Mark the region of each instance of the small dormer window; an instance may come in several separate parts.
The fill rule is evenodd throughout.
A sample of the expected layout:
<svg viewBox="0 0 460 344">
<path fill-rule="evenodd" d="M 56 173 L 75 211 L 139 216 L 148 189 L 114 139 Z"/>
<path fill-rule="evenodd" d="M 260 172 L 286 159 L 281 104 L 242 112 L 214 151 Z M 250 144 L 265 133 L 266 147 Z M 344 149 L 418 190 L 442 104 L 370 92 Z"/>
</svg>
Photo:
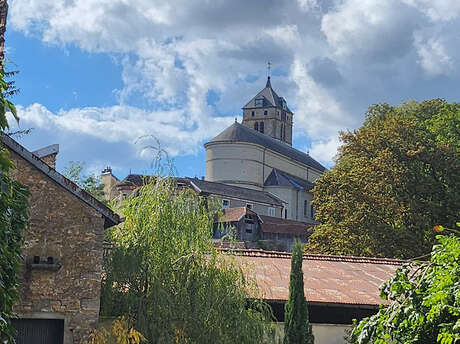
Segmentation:
<svg viewBox="0 0 460 344">
<path fill-rule="evenodd" d="M 268 115 L 268 111 L 266 109 L 264 112 L 265 117 L 266 116 Z"/>
<path fill-rule="evenodd" d="M 263 107 L 264 101 L 264 99 L 262 98 L 259 98 L 255 99 L 255 106 L 258 107 Z"/>
<path fill-rule="evenodd" d="M 252 117 L 254 117 L 255 113 L 255 111 L 252 111 L 251 114 Z"/>
</svg>

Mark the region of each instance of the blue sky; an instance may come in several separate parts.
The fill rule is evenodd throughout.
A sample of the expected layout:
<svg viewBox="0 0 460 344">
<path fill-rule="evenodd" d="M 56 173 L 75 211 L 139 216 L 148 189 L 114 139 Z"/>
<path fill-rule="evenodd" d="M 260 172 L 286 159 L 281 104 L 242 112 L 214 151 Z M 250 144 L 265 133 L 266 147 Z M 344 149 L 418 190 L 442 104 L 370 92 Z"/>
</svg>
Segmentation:
<svg viewBox="0 0 460 344">
<path fill-rule="evenodd" d="M 7 56 L 12 62 L 9 67 L 21 71 L 14 79 L 21 91 L 13 100 L 18 106 L 21 129 L 34 128 L 31 133 L 17 140 L 32 150 L 59 142 L 58 170 L 72 161 L 84 161 L 87 173 L 97 173 L 109 164 L 120 178 L 129 173 L 150 173 L 153 153 L 142 148 L 156 143 L 155 137 L 174 160 L 179 175 L 200 176 L 205 175 L 205 155 L 203 144 L 241 116 L 241 107 L 265 85 L 267 60 L 273 63 L 272 85 L 294 111 L 294 145 L 330 167 L 338 145 L 338 130 L 353 130 L 361 125 L 367 106 L 381 102 L 397 104 L 410 99 L 421 100 L 441 97 L 451 101 L 458 100 L 460 38 L 459 31 L 460 2 L 453 0 L 366 0 L 315 0 L 219 1 L 206 1 L 102 0 L 11 0 L 6 38 Z M 14 123 L 11 131 L 19 129 Z"/>
</svg>

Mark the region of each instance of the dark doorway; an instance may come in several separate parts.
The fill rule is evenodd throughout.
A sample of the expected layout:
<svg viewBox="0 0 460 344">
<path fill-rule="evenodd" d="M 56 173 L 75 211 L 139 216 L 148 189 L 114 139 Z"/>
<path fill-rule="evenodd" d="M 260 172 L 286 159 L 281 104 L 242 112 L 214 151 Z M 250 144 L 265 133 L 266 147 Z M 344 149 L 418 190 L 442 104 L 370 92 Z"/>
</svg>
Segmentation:
<svg viewBox="0 0 460 344">
<path fill-rule="evenodd" d="M 64 324 L 64 320 L 56 319 L 13 319 L 12 322 L 17 331 L 16 344 L 63 344 Z"/>
</svg>

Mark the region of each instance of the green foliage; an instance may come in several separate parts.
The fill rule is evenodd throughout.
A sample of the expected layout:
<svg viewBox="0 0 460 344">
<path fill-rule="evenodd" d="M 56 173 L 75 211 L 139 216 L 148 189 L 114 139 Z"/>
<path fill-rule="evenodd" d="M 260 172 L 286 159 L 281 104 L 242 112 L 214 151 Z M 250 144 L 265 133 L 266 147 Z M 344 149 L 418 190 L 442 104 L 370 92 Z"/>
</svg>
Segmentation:
<svg viewBox="0 0 460 344">
<path fill-rule="evenodd" d="M 179 190 L 172 179 L 159 177 L 141 188 L 124 203 L 122 210 L 126 219 L 122 226 L 113 230 L 111 237 L 113 248 L 111 255 L 105 260 L 105 270 L 107 274 L 102 286 L 101 311 L 104 315 L 127 315 L 135 319 L 135 327 L 152 343 L 262 343 L 272 337 L 268 323 L 271 319 L 271 313 L 267 305 L 256 299 L 250 299 L 258 294 L 255 284 L 244 276 L 241 270 L 235 266 L 230 256 L 222 256 L 215 251 L 211 238 L 213 225 L 213 207 L 189 189 Z"/>
<path fill-rule="evenodd" d="M 381 287 L 381 295 L 384 300 L 390 300 L 391 304 L 386 307 L 382 307 L 376 315 L 363 319 L 360 323 L 356 324 L 349 341 L 357 344 L 374 343 L 378 344 L 397 343 L 431 344 L 436 343 L 450 344 L 460 342 L 460 237 L 455 235 L 437 235 L 438 243 L 433 247 L 430 262 L 413 262 L 398 269 L 394 276 Z"/>
<path fill-rule="evenodd" d="M 444 100 L 436 99 L 419 103 L 409 102 L 396 107 L 383 104 L 371 106 L 368 111 L 364 125 L 355 132 L 342 132 L 340 136 L 344 145 L 340 148 L 336 166 L 325 173 L 316 183 L 313 203 L 316 210 L 316 219 L 322 224 L 317 226 L 306 247 L 307 251 L 317 253 L 410 258 L 429 253 L 434 242 L 434 234 L 431 229 L 434 224 L 441 224 L 452 227 L 460 213 L 458 194 L 460 187 L 459 120 L 460 104 L 447 104 Z"/>
<path fill-rule="evenodd" d="M 314 344 L 314 337 L 312 331 L 312 326 L 309 321 L 308 307 L 304 292 L 304 283 L 302 267 L 303 257 L 303 246 L 299 241 L 295 241 L 292 251 L 291 268 L 289 290 L 289 299 L 285 306 L 285 321 L 284 344 Z"/>
<path fill-rule="evenodd" d="M 72 161 L 64 168 L 63 175 L 78 185 L 78 186 L 92 195 L 97 199 L 102 202 L 106 204 L 107 203 L 104 197 L 104 186 L 101 182 L 101 177 L 94 174 L 92 175 L 83 175 L 84 163 Z"/>
<path fill-rule="evenodd" d="M 114 320 L 111 325 L 111 329 L 110 333 L 105 327 L 100 327 L 94 330 L 90 335 L 88 340 L 83 342 L 83 344 L 109 344 L 113 343 L 120 344 L 140 344 L 146 342 L 146 338 L 130 324 L 132 322 L 122 316 Z"/>
<path fill-rule="evenodd" d="M 9 159 L 7 150 L 0 147 L 0 342 L 13 343 L 14 330 L 9 320 L 13 315 L 12 308 L 18 297 L 18 280 L 17 275 L 22 257 L 21 254 L 21 247 L 23 240 L 23 232 L 27 225 L 28 219 L 27 206 L 28 190 L 23 186 L 10 178 L 9 172 L 13 165 Z M 0 128 L 2 131 L 8 128 L 6 113 L 10 111 L 17 120 L 15 106 L 5 98 L 5 93 L 8 88 L 8 84 L 3 80 L 4 74 L 0 69 Z"/>
</svg>

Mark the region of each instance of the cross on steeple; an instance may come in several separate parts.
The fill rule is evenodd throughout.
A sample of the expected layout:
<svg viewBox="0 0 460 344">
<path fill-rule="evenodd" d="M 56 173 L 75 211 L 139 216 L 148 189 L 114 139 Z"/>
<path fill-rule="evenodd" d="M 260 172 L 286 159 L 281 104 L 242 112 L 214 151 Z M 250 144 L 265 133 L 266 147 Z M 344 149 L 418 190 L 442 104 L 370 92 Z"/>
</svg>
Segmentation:
<svg viewBox="0 0 460 344">
<path fill-rule="evenodd" d="M 271 63 L 269 60 L 267 63 L 267 76 L 270 77 L 271 75 Z"/>
</svg>

